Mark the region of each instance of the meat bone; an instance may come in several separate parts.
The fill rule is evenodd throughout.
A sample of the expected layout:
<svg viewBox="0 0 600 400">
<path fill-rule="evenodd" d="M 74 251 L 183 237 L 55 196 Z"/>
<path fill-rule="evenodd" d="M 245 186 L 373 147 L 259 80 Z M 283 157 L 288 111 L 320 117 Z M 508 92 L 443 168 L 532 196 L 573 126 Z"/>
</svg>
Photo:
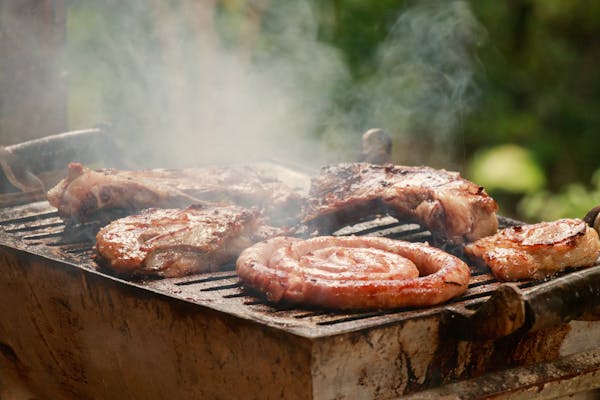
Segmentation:
<svg viewBox="0 0 600 400">
<path fill-rule="evenodd" d="M 531 332 L 566 323 L 572 320 L 600 320 L 600 264 L 592 267 L 571 272 L 566 275 L 529 287 L 526 283 L 520 288 L 516 283 L 506 283 L 500 286 L 489 299 L 474 310 L 463 305 L 457 306 L 449 306 L 447 310 L 448 326 L 451 334 L 460 339 L 469 340 L 487 340 L 501 338 L 515 333 Z M 590 226 L 598 230 L 600 226 L 600 206 L 591 210 L 584 219 Z"/>
</svg>

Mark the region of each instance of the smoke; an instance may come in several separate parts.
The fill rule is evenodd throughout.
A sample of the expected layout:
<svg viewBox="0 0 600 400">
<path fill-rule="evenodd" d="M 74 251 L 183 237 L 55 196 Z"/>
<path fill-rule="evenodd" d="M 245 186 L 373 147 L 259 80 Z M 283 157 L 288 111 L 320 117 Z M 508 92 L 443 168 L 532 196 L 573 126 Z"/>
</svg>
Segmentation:
<svg viewBox="0 0 600 400">
<path fill-rule="evenodd" d="M 6 145 L 58 132 L 66 128 L 66 110 L 63 102 L 56 100 L 65 98 L 66 84 L 62 68 L 64 49 L 64 9 L 59 1 L 53 2 L 54 7 L 48 2 L 25 0 L 18 1 L 0 1 L 0 144 Z"/>
<path fill-rule="evenodd" d="M 355 83 L 340 50 L 319 39 L 319 20 L 310 1 L 183 1 L 170 4 L 156 0 L 100 1 L 69 3 L 69 63 L 71 128 L 82 128 L 101 120 L 110 122 L 125 153 L 142 166 L 178 166 L 259 159 L 289 160 L 315 166 L 331 161 L 355 160 L 361 132 L 373 127 L 382 127 L 395 139 L 395 162 L 447 166 L 451 163 L 463 119 L 476 104 L 477 92 L 474 78 L 477 66 L 473 51 L 485 33 L 473 16 L 466 2 L 437 0 L 415 2 L 404 9 L 375 53 L 375 72 L 369 79 Z"/>
<path fill-rule="evenodd" d="M 275 2 L 268 9 L 269 15 L 262 9 L 248 9 L 248 13 L 263 32 L 253 38 L 251 32 L 224 32 L 225 20 L 214 17 L 224 12 L 211 2 L 180 2 L 167 6 L 164 2 L 133 0 L 128 2 L 106 1 L 83 7 L 73 6 L 72 19 L 87 26 L 72 26 L 70 32 L 85 32 L 75 39 L 71 56 L 74 67 L 73 87 L 79 85 L 70 109 L 93 115 L 101 115 L 113 124 L 127 153 L 146 165 L 185 165 L 258 159 L 309 160 L 309 164 L 318 162 L 323 152 L 318 142 L 313 140 L 319 123 L 319 117 L 331 99 L 335 82 L 348 76 L 339 51 L 319 41 L 312 8 L 305 2 Z M 96 109 L 89 110 L 89 94 L 97 98 Z"/>
<path fill-rule="evenodd" d="M 358 97 L 348 116 L 350 120 L 347 124 L 359 132 L 371 127 L 382 127 L 395 139 L 395 157 L 396 162 L 408 164 L 426 164 L 442 167 L 451 166 L 461 145 L 460 135 L 464 119 L 476 106 L 479 93 L 475 78 L 479 68 L 474 52 L 475 48 L 481 44 L 486 32 L 473 15 L 467 3 L 463 1 L 431 0 L 416 2 L 402 12 L 391 29 L 387 37 L 379 46 L 376 53 L 376 70 L 371 78 L 356 87 L 353 95 Z"/>
</svg>

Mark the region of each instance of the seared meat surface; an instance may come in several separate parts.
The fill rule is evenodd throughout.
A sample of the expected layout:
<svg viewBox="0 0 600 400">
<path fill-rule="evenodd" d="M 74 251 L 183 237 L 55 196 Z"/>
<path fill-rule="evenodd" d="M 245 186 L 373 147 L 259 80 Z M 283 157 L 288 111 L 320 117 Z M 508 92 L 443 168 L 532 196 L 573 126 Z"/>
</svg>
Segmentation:
<svg viewBox="0 0 600 400">
<path fill-rule="evenodd" d="M 342 237 L 324 236 L 305 240 L 287 237 L 278 237 L 258 243 L 243 251 L 236 263 L 237 272 L 246 287 L 254 288 L 274 303 L 281 301 L 340 309 L 382 309 L 427 306 L 441 303 L 461 294 L 467 289 L 470 273 L 468 266 L 461 260 L 441 250 L 423 243 L 413 243 L 377 237 Z"/>
<path fill-rule="evenodd" d="M 331 232 L 349 222 L 355 221 L 359 218 L 386 212 L 397 217 L 417 222 L 428 228 L 436 238 L 455 244 L 471 241 L 496 233 L 498 224 L 496 216 L 497 204 L 480 186 L 462 178 L 458 173 L 424 167 L 415 167 L 387 165 L 374 165 L 366 163 L 351 163 L 322 167 L 320 174 L 312 180 L 304 222 L 322 232 Z"/>
<path fill-rule="evenodd" d="M 534 278 L 541 278 L 551 275 L 568 267 L 580 267 L 594 265 L 600 253 L 600 242 L 597 232 L 580 219 L 562 219 L 555 221 L 507 228 L 492 236 L 483 238 L 465 246 L 465 253 L 471 258 L 487 265 L 498 279 L 506 281 Z"/>
<path fill-rule="evenodd" d="M 66 220 L 82 221 L 96 216 L 98 212 L 116 209 L 134 211 L 150 207 L 180 207 L 205 201 L 212 202 L 226 202 L 247 207 L 258 207 L 272 222 L 285 223 L 297 216 L 304 200 L 303 196 L 277 179 L 267 176 L 252 165 L 226 166 L 183 169 L 158 169 L 139 171 L 100 170 L 96 171 L 87 168 L 78 163 L 70 163 L 67 176 L 48 192 L 47 196 L 50 203 L 57 208 L 60 216 Z"/>
<path fill-rule="evenodd" d="M 49 203 L 58 209 L 59 215 L 66 220 L 84 221 L 96 215 L 98 211 L 114 209 L 136 210 L 149 207 L 185 206 L 197 200 L 167 182 L 154 179 L 151 174 L 141 173 L 136 176 L 129 172 L 110 170 L 97 171 L 89 169 L 78 163 L 70 163 L 68 167 L 68 176 L 47 192 L 47 196 Z"/>
<path fill-rule="evenodd" d="M 185 209 L 147 209 L 138 214 L 125 217 L 112 222 L 98 232 L 96 245 L 101 265 L 119 273 L 134 275 L 153 275 L 165 277 L 172 277 L 217 270 L 223 265 L 233 260 L 243 250 L 255 242 L 277 234 L 277 230 L 262 225 L 256 213 L 237 206 L 191 206 Z"/>
</svg>

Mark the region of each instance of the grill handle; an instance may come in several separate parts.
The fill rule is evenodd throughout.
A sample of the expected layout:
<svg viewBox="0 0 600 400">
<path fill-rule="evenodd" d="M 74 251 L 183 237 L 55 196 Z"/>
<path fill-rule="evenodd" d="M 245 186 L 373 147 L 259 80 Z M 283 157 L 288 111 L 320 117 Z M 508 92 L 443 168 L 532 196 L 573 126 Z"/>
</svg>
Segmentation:
<svg viewBox="0 0 600 400">
<path fill-rule="evenodd" d="M 471 310 L 466 307 L 449 307 L 448 312 L 448 326 L 451 334 L 460 339 L 467 340 L 484 340 L 497 339 L 517 332 L 521 333 L 530 332 L 563 324 L 573 320 L 600 320 L 600 266 L 595 266 L 583 270 L 572 272 L 564 276 L 556 278 L 530 288 L 520 289 L 516 284 L 510 283 L 501 285 L 489 299 L 475 310 Z"/>
<path fill-rule="evenodd" d="M 28 141 L 5 147 L 0 147 L 0 206 L 3 207 L 43 199 L 47 188 L 56 184 L 64 175 L 64 170 L 69 162 L 76 161 L 87 164 L 101 161 L 106 165 L 113 167 L 120 167 L 124 165 L 117 147 L 108 131 L 106 126 L 96 128 L 62 133 Z"/>
<path fill-rule="evenodd" d="M 8 146 L 5 149 L 17 158 L 22 163 L 21 167 L 35 174 L 52 171 L 63 170 L 69 162 L 75 161 L 83 163 L 90 163 L 102 160 L 111 166 L 118 167 L 121 162 L 121 158 L 117 147 L 108 131 L 104 126 L 90 129 L 66 132 Z"/>
</svg>

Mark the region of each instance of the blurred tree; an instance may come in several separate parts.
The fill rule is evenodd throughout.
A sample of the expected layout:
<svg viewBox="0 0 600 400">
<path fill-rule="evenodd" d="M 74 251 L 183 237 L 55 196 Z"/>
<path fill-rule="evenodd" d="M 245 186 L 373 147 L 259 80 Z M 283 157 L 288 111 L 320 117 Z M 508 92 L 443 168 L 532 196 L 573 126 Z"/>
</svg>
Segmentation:
<svg viewBox="0 0 600 400">
<path fill-rule="evenodd" d="M 574 181 L 588 182 L 598 165 L 596 150 L 600 144 L 600 115 L 597 111 L 600 107 L 600 40 L 600 1 L 543 0 L 513 0 L 504 2 L 471 2 L 475 13 L 488 31 L 489 38 L 486 45 L 480 52 L 480 58 L 486 72 L 485 78 L 481 81 L 482 101 L 476 112 L 469 118 L 466 128 L 466 144 L 468 152 L 483 147 L 508 142 L 518 143 L 530 149 L 547 172 L 551 191 Z"/>
</svg>

